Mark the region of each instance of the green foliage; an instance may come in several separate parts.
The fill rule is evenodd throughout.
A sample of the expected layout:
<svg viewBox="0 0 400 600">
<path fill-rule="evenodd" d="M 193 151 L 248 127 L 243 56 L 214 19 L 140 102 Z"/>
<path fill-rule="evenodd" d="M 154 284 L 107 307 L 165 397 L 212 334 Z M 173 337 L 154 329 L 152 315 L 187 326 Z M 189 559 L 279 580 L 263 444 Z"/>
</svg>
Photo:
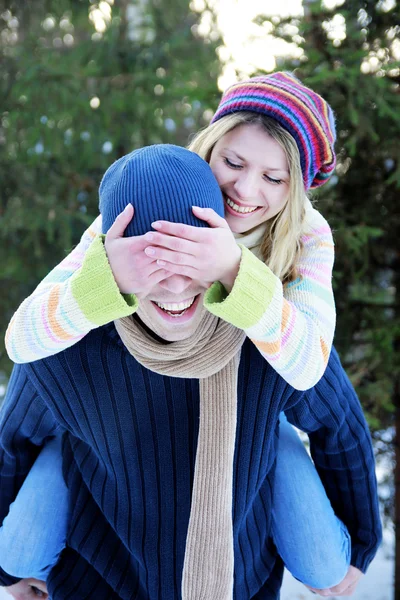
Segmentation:
<svg viewBox="0 0 400 600">
<path fill-rule="evenodd" d="M 305 17 L 278 20 L 266 16 L 257 18 L 260 24 L 268 20 L 274 35 L 292 43 L 297 42 L 304 51 L 300 59 L 288 59 L 280 61 L 279 68 L 293 70 L 305 82 L 324 96 L 335 110 L 337 124 L 337 171 L 330 183 L 319 191 L 315 198 L 320 209 L 334 228 L 336 245 L 336 259 L 334 278 L 338 317 L 337 330 L 335 341 L 355 382 L 372 424 L 377 428 L 386 427 L 391 421 L 393 409 L 391 398 L 394 381 L 400 372 L 400 358 L 395 351 L 399 334 L 400 312 L 399 248 L 400 214 L 398 208 L 400 181 L 400 70 L 398 41 L 400 14 L 397 4 L 371 1 L 358 3 L 347 2 L 329 11 L 318 1 L 305 3 Z"/>
<path fill-rule="evenodd" d="M 203 112 L 215 105 L 218 99 L 217 80 L 220 68 L 215 51 L 218 39 L 211 42 L 198 36 L 196 30 L 199 15 L 190 10 L 188 0 L 172 0 L 167 8 L 156 0 L 146 2 L 124 0 L 95 3 L 88 0 L 38 0 L 34 2 L 11 1 L 0 7 L 0 177 L 2 184 L 0 209 L 2 258 L 0 276 L 3 293 L 0 300 L 0 329 L 3 335 L 13 312 L 39 281 L 77 242 L 83 231 L 97 213 L 97 191 L 102 173 L 115 159 L 137 147 L 160 142 L 185 145 L 190 135 L 208 122 Z M 11 365 L 2 346 L 0 353 L 0 368 L 9 372 Z"/>
<path fill-rule="evenodd" d="M 335 295 L 338 315 L 335 342 L 358 393 L 372 428 L 378 454 L 389 456 L 393 450 L 392 429 L 400 371 L 400 256 L 399 251 L 400 213 L 399 209 L 400 177 L 400 55 L 398 42 L 400 30 L 400 12 L 397 4 L 379 1 L 347 2 L 332 10 L 325 9 L 319 0 L 304 2 L 305 17 L 280 20 L 266 16 L 257 18 L 260 24 L 269 21 L 274 35 L 292 43 L 297 42 L 303 50 L 302 58 L 281 60 L 279 64 L 280 69 L 294 70 L 298 77 L 328 100 L 336 113 L 338 162 L 335 176 L 314 196 L 318 207 L 327 218 L 334 230 L 336 247 L 334 278 Z M 387 510 L 392 511 L 393 495 L 385 504 Z"/>
</svg>

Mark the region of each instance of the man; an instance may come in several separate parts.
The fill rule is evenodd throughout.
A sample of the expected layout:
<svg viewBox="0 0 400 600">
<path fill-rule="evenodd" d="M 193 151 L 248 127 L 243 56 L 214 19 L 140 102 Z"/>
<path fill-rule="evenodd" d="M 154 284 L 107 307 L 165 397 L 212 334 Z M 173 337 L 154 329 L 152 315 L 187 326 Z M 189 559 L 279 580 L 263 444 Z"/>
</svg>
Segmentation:
<svg viewBox="0 0 400 600">
<path fill-rule="evenodd" d="M 91 332 L 80 343 L 53 357 L 14 368 L 0 422 L 1 466 L 0 519 L 4 517 L 43 444 L 62 435 L 63 472 L 69 495 L 70 517 L 67 545 L 48 577 L 47 586 L 52 600 L 85 599 L 107 600 L 126 599 L 255 600 L 279 598 L 283 567 L 271 536 L 271 512 L 279 414 L 284 410 L 291 422 L 309 432 L 313 456 L 337 516 L 347 525 L 352 538 L 352 565 L 343 588 L 352 585 L 369 564 L 381 539 L 373 456 L 369 436 L 359 403 L 334 351 L 323 380 L 309 392 L 295 391 L 271 368 L 244 333 L 205 311 L 203 297 L 216 292 L 189 278 L 176 275 L 156 283 L 139 299 L 126 297 L 137 308 L 135 318 L 125 318 Z M 147 232 L 155 218 L 204 225 L 191 214 L 192 203 L 223 213 L 220 190 L 207 164 L 189 151 L 171 146 L 152 146 L 128 155 L 112 165 L 104 178 L 100 192 L 102 219 L 106 230 L 129 201 L 135 203 L 134 236 Z M 2 585 L 16 584 L 15 597 L 33 582 L 19 582 L 0 570 Z"/>
</svg>

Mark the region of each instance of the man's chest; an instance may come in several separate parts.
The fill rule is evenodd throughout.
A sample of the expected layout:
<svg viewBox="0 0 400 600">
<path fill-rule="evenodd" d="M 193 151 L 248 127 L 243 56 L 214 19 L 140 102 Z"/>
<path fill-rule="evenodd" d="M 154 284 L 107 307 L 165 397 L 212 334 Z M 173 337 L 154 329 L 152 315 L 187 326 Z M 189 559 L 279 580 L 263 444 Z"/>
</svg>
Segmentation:
<svg viewBox="0 0 400 600">
<path fill-rule="evenodd" d="M 51 361 L 51 378 L 46 375 L 46 389 L 41 390 L 52 410 L 58 417 L 61 425 L 71 432 L 72 436 L 89 445 L 98 458 L 110 465 L 122 456 L 133 466 L 136 461 L 154 467 L 155 457 L 173 456 L 178 469 L 181 461 L 186 461 L 191 469 L 195 459 L 201 404 L 198 380 L 163 376 L 144 368 L 120 345 L 110 344 L 104 337 L 95 336 Z M 254 469 L 261 473 L 268 472 L 273 460 L 278 418 L 286 399 L 293 392 L 262 358 L 251 342 L 247 341 L 243 347 L 239 368 L 237 392 L 237 420 L 235 461 L 237 474 Z M 167 461 L 163 468 L 168 470 Z"/>
</svg>

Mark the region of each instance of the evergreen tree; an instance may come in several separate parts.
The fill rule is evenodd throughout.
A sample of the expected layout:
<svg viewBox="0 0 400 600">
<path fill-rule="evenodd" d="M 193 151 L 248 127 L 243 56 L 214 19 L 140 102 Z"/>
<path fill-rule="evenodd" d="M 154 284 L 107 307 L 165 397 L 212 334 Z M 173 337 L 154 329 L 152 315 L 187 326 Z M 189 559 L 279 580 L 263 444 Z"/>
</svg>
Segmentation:
<svg viewBox="0 0 400 600">
<path fill-rule="evenodd" d="M 318 207 L 333 227 L 336 245 L 334 276 L 335 295 L 338 315 L 335 342 L 360 397 L 373 431 L 377 453 L 391 454 L 396 447 L 398 465 L 395 480 L 396 498 L 382 498 L 396 525 L 397 550 L 396 565 L 396 599 L 400 599 L 400 455 L 398 451 L 400 430 L 400 253 L 399 241 L 400 225 L 399 197 L 400 179 L 400 41 L 400 12 L 396 2 L 369 0 L 358 2 L 343 2 L 335 8 L 327 9 L 320 0 L 304 0 L 304 17 L 282 19 L 263 15 L 258 18 L 259 24 L 268 27 L 273 35 L 301 48 L 304 52 L 300 59 L 289 58 L 279 61 L 279 68 L 294 71 L 299 78 L 326 98 L 336 112 L 338 165 L 332 181 L 314 195 Z M 391 434 L 395 423 L 397 432 L 395 440 Z"/>
<path fill-rule="evenodd" d="M 220 68 L 215 51 L 219 38 L 205 39 L 198 34 L 199 14 L 190 9 L 187 0 L 171 0 L 167 7 L 156 0 L 38 0 L 34 2 L 11 1 L 0 3 L 0 106 L 1 252 L 0 281 L 3 291 L 0 298 L 0 329 L 2 336 L 14 310 L 56 263 L 77 243 L 82 232 L 98 213 L 97 191 L 102 173 L 115 159 L 137 147 L 160 142 L 186 145 L 190 135 L 208 122 L 210 107 L 216 104 L 218 97 L 217 80 Z M 9 372 L 12 366 L 1 344 L 0 371 Z"/>
</svg>

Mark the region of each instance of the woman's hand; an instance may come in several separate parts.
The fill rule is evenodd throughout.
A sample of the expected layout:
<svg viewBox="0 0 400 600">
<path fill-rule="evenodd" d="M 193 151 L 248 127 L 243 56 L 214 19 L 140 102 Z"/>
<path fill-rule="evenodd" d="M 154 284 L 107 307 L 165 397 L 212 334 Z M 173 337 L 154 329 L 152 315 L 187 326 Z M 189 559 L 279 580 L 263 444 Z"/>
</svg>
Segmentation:
<svg viewBox="0 0 400 600">
<path fill-rule="evenodd" d="M 360 570 L 353 566 L 350 566 L 346 575 L 342 582 L 335 586 L 331 588 L 322 590 L 323 589 L 318 589 L 307 586 L 310 590 L 319 595 L 323 597 L 351 596 L 354 592 L 356 588 L 359 581 L 363 574 Z"/>
<path fill-rule="evenodd" d="M 162 221 L 158 221 L 152 224 L 156 232 L 147 232 L 144 237 L 147 243 L 145 250 L 146 255 L 170 272 L 186 276 L 207 285 L 219 280 L 230 293 L 239 269 L 241 257 L 241 252 L 225 219 L 219 216 L 213 209 L 193 207 L 193 213 L 199 218 L 206 221 L 211 228 L 202 228 Z"/>
<path fill-rule="evenodd" d="M 123 237 L 126 228 L 133 217 L 134 213 L 133 205 L 129 204 L 122 213 L 118 216 L 106 235 L 105 240 L 105 248 L 114 277 L 121 293 L 134 294 L 140 297 L 146 296 L 149 290 L 160 281 L 165 279 L 172 275 L 171 271 L 167 271 L 158 264 L 156 260 L 148 257 L 143 250 L 149 245 L 144 236 Z"/>
<path fill-rule="evenodd" d="M 22 579 L 16 584 L 3 588 L 16 600 L 31 600 L 39 598 L 48 598 L 48 594 L 45 582 L 31 578 L 26 579 Z"/>
</svg>

